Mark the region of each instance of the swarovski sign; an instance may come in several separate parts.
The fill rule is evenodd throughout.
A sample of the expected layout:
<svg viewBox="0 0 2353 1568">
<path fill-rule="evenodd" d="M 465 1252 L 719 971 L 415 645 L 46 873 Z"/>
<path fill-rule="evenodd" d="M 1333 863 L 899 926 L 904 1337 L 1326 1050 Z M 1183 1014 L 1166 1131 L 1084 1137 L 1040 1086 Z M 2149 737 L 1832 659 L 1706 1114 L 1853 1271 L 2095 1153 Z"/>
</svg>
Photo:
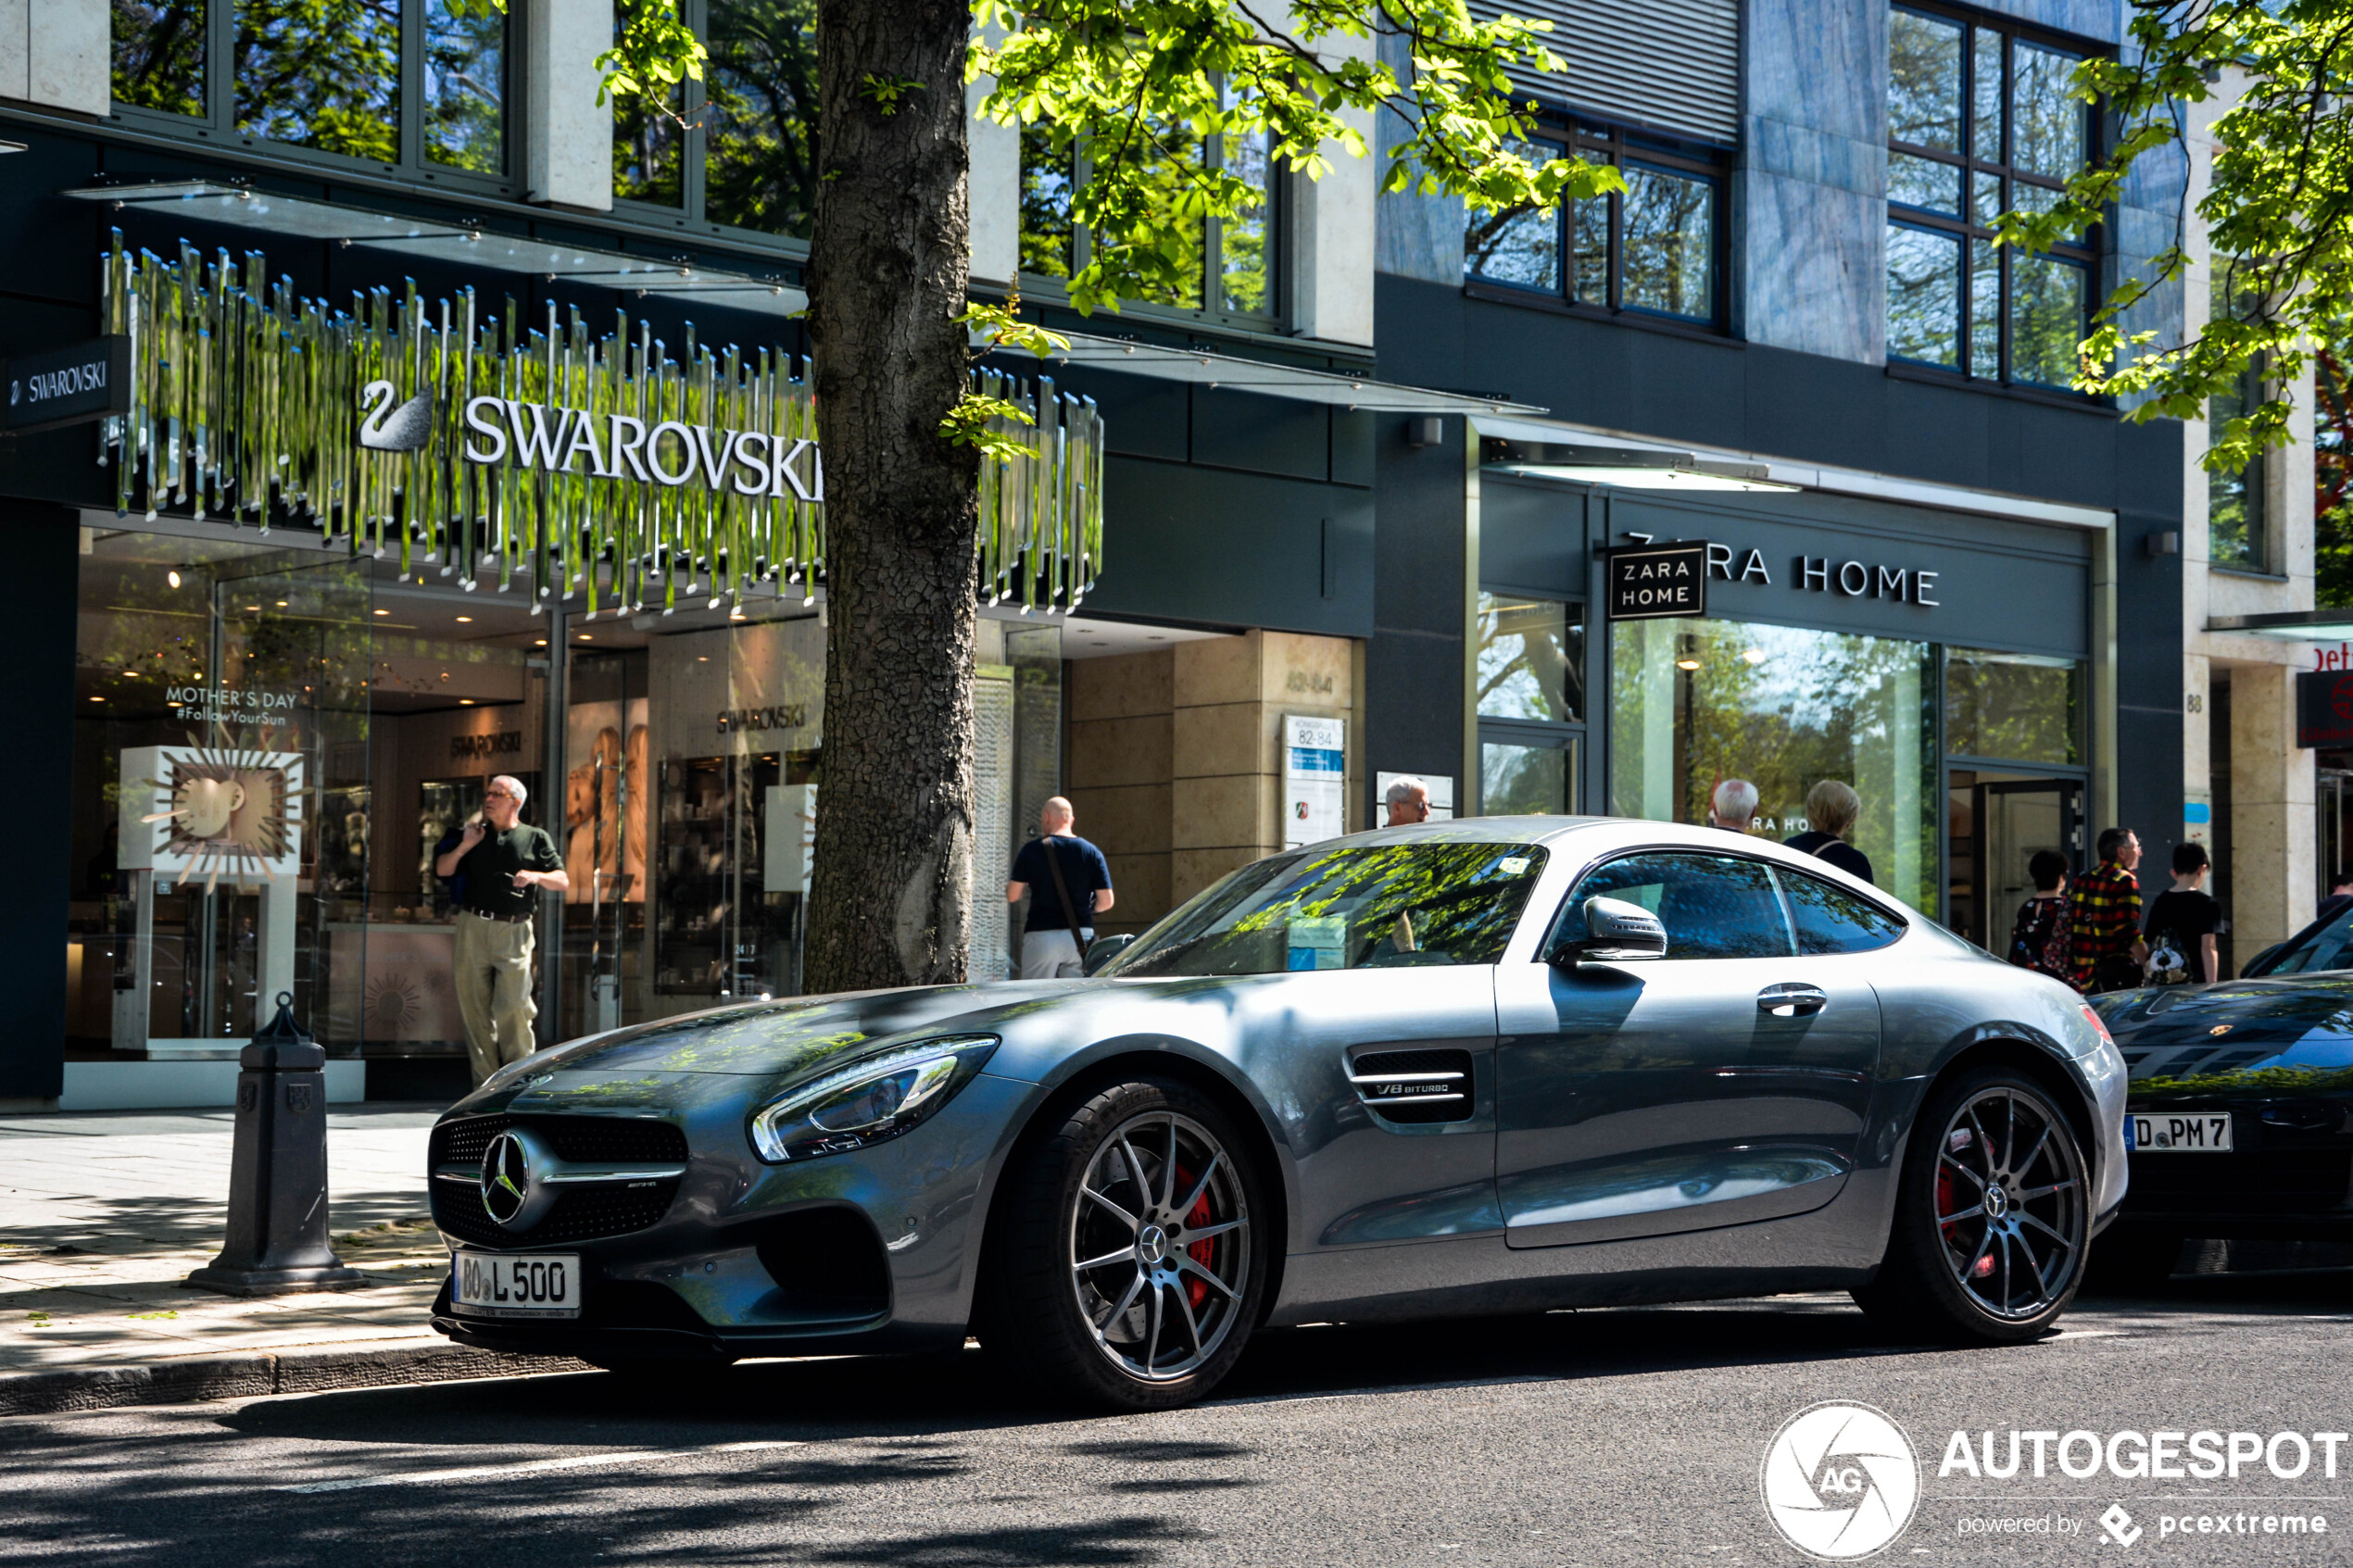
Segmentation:
<svg viewBox="0 0 2353 1568">
<path fill-rule="evenodd" d="M 670 419 L 652 423 L 626 414 L 609 413 L 600 420 L 585 409 L 481 395 L 466 402 L 464 456 L 471 463 L 491 465 L 512 460 L 521 468 L 558 473 L 572 472 L 678 487 L 698 480 L 713 491 L 731 487 L 737 495 L 824 502 L 822 456 L 815 440 L 749 430 L 721 429 Z M 390 383 L 375 383 L 367 391 L 391 393 Z"/>
</svg>

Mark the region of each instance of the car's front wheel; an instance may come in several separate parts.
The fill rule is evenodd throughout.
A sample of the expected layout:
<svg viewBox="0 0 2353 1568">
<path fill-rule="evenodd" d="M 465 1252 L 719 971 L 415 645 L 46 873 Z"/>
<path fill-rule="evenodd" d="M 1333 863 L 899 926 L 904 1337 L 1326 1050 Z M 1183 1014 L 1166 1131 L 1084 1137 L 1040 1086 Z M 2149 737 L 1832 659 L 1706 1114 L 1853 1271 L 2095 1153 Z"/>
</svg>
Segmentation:
<svg viewBox="0 0 2353 1568">
<path fill-rule="evenodd" d="M 2091 1217 L 2088 1167 L 2072 1124 L 2051 1093 L 2033 1079 L 2011 1070 L 1989 1066 L 1963 1073 L 1931 1090 L 1907 1147 L 1886 1256 L 1875 1282 L 1854 1294 L 1868 1312 L 1893 1331 L 1980 1343 L 2019 1343 L 2043 1335 L 2067 1309 L 2082 1279 Z"/>
<path fill-rule="evenodd" d="M 1225 1110 L 1185 1083 L 1147 1078 L 1107 1087 L 1071 1109 L 1011 1169 L 982 1283 L 980 1334 L 986 1348 L 1005 1357 L 1031 1386 L 1097 1408 L 1148 1410 L 1179 1406 L 1206 1395 L 1232 1368 L 1259 1317 L 1267 1248 L 1256 1162 Z"/>
</svg>

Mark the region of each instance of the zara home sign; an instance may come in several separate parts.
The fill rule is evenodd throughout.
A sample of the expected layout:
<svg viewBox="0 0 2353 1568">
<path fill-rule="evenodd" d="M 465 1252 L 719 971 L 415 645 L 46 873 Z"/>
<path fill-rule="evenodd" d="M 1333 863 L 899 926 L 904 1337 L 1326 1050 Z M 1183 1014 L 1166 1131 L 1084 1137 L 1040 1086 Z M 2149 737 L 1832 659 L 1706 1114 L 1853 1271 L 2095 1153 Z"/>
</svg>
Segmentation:
<svg viewBox="0 0 2353 1568">
<path fill-rule="evenodd" d="M 1847 597 L 1871 597 L 1938 608 L 1942 602 L 1934 596 L 1940 571 L 1918 567 L 1895 567 L 1850 559 L 1800 556 L 1792 563 L 1793 584 L 1801 591 L 1831 592 Z M 1705 545 L 1707 576 L 1720 581 L 1759 582 L 1770 586 L 1774 580 L 1760 550 L 1753 548 L 1742 552 L 1723 544 Z"/>
</svg>

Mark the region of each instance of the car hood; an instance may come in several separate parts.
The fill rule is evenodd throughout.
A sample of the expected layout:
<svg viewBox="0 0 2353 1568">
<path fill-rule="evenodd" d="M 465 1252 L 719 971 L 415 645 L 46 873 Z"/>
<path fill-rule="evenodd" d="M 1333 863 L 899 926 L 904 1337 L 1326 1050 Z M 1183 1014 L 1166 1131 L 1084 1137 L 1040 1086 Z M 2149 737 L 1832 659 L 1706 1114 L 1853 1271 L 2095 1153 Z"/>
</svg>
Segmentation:
<svg viewBox="0 0 2353 1568">
<path fill-rule="evenodd" d="M 2127 1060 L 2134 1098 L 2169 1095 L 2343 1093 L 2353 1086 L 2353 972 L 2117 993 L 2093 999 Z"/>
<path fill-rule="evenodd" d="M 746 1077 L 783 1085 L 817 1075 L 837 1063 L 885 1047 L 896 1038 L 961 1030 L 985 1032 L 1009 1013 L 1028 1010 L 1089 984 L 1063 981 L 936 986 L 777 999 L 712 1009 L 580 1039 L 527 1059 L 529 1066 L 478 1091 L 468 1108 L 486 1110 L 493 1099 L 514 1110 L 620 1110 L 701 1098 Z"/>
</svg>

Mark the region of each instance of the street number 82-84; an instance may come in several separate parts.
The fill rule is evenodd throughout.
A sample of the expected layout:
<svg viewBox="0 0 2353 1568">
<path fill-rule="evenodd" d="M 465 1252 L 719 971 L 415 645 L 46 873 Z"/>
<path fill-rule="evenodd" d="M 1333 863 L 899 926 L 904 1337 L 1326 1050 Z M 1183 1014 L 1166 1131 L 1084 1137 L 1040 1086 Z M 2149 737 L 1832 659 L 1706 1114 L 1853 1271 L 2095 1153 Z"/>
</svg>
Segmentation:
<svg viewBox="0 0 2353 1568">
<path fill-rule="evenodd" d="M 580 1271 L 578 1255 L 491 1255 L 460 1250 L 453 1255 L 452 1303 L 459 1311 L 479 1316 L 576 1318 L 579 1314 Z"/>
</svg>

